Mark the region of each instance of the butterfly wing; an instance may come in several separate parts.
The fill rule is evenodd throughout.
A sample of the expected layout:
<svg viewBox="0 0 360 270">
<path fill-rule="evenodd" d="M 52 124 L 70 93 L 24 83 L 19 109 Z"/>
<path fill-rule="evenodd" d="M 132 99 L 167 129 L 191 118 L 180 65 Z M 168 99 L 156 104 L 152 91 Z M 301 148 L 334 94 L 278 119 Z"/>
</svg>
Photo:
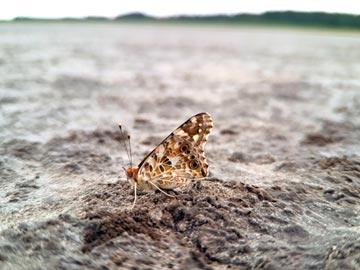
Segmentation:
<svg viewBox="0 0 360 270">
<path fill-rule="evenodd" d="M 190 118 L 176 129 L 156 147 L 153 151 L 149 153 L 139 165 L 138 178 L 145 182 L 150 182 L 161 188 L 169 189 L 178 187 L 190 179 L 202 178 L 208 176 L 208 165 L 205 158 L 204 151 L 204 146 L 213 126 L 211 116 L 207 113 L 200 113 Z"/>
</svg>

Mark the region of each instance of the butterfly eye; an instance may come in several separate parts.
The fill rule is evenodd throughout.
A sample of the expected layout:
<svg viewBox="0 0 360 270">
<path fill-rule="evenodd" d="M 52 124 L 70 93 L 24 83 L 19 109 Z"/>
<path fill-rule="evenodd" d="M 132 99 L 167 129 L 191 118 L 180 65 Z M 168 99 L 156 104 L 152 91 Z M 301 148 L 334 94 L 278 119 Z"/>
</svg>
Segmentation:
<svg viewBox="0 0 360 270">
<path fill-rule="evenodd" d="M 197 169 L 198 167 L 198 162 L 196 161 L 191 161 L 190 163 L 190 167 L 193 169 Z"/>
</svg>

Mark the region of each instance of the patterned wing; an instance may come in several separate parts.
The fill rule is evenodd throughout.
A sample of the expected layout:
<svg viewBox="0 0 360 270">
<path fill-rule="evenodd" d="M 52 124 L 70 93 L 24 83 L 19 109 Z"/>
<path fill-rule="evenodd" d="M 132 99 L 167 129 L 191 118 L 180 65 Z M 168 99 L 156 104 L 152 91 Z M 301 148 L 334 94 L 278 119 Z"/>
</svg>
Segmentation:
<svg viewBox="0 0 360 270">
<path fill-rule="evenodd" d="M 138 178 L 145 182 L 151 182 L 160 188 L 169 189 L 175 188 L 181 185 L 191 179 L 202 178 L 208 176 L 208 166 L 204 154 L 204 146 L 213 126 L 211 116 L 207 113 L 199 113 L 188 120 L 176 129 L 151 152 L 144 159 L 139 165 Z"/>
</svg>

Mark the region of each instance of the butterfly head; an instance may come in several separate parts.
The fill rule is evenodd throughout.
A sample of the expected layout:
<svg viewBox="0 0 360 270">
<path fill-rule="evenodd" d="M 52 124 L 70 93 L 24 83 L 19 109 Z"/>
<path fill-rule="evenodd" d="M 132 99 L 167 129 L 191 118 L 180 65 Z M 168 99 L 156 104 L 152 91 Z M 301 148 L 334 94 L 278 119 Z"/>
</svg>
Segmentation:
<svg viewBox="0 0 360 270">
<path fill-rule="evenodd" d="M 137 183 L 137 177 L 139 168 L 137 167 L 129 167 L 127 168 L 123 168 L 125 172 L 127 178 L 132 184 Z"/>
</svg>

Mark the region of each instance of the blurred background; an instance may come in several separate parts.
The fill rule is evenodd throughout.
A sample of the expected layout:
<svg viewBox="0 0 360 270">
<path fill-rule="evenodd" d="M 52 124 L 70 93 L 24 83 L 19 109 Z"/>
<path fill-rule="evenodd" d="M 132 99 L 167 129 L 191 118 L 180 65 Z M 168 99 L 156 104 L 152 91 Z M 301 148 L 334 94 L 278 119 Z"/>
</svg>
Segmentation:
<svg viewBox="0 0 360 270">
<path fill-rule="evenodd" d="M 224 109 L 248 98 L 247 106 L 251 107 L 254 100 L 247 95 L 263 96 L 264 88 L 276 88 L 276 95 L 310 95 L 324 91 L 325 96 L 338 89 L 358 87 L 359 64 L 358 33 L 360 26 L 360 8 L 355 1 L 336 1 L 330 4 L 321 0 L 304 3 L 300 1 L 226 1 L 198 2 L 176 1 L 170 4 L 163 1 L 109 1 L 92 3 L 65 1 L 51 2 L 36 0 L 24 4 L 17 1 L 8 1 L 5 8 L 0 11 L 1 51 L 0 59 L 2 120 L 2 137 L 25 136 L 35 140 L 52 137 L 54 132 L 59 135 L 75 128 L 88 129 L 113 125 L 119 121 L 132 125 L 133 118 L 156 111 L 156 118 L 183 117 L 202 110 L 219 109 L 219 117 L 229 118 L 233 111 Z M 259 110 L 246 113 L 261 114 Z M 332 103 L 341 102 L 338 97 Z M 348 105 L 338 103 L 339 108 Z M 247 90 L 253 86 L 257 90 Z M 243 107 L 237 110 L 247 110 Z"/>
<path fill-rule="evenodd" d="M 125 178 L 120 168 L 128 164 L 117 125 L 121 122 L 132 138 L 134 162 L 140 162 L 145 155 L 175 128 L 191 116 L 202 111 L 211 113 L 215 126 L 206 148 L 212 178 L 259 186 L 271 193 L 281 204 L 264 209 L 278 218 L 266 219 L 252 231 L 265 214 L 252 223 L 238 228 L 249 246 L 240 264 L 233 258 L 240 248 L 229 248 L 229 259 L 207 260 L 238 269 L 239 265 L 256 268 L 256 257 L 267 253 L 263 266 L 269 261 L 277 269 L 342 269 L 342 263 L 359 270 L 359 259 L 351 257 L 359 240 L 360 212 L 359 154 L 360 150 L 360 6 L 357 0 L 329 1 L 246 0 L 208 1 L 117 1 L 113 0 L 95 1 L 10 1 L 4 0 L 0 12 L 0 241 L 13 248 L 0 244 L 0 263 L 7 269 L 58 269 L 76 269 L 77 261 L 81 261 L 83 269 L 97 268 L 86 260 L 109 266 L 111 249 L 82 254 L 83 223 L 62 214 L 83 218 L 90 207 L 116 211 L 133 203 L 131 193 L 114 193 Z M 329 255 L 337 244 L 345 245 L 349 260 Z M 187 251 L 179 255 L 186 262 L 196 260 Z M 147 254 L 157 269 L 167 269 L 158 265 L 159 259 Z M 258 248 L 269 242 L 274 243 L 267 251 Z M 198 269 L 191 263 L 177 269 Z M 257 200 L 251 211 L 261 211 Z M 283 258 L 274 257 L 280 249 L 285 254 Z M 282 216 L 282 209 L 289 209 L 287 218 Z M 38 232 L 27 236 L 28 241 L 23 236 L 30 231 Z M 153 245 L 145 239 L 141 246 Z M 281 190 L 283 194 L 276 197 L 275 190 Z M 27 242 L 42 242 L 38 247 Z M 280 227 L 295 224 L 287 230 Z M 203 254 L 198 245 L 194 250 Z M 50 217 L 55 223 L 45 223 Z M 64 233 L 70 236 L 62 241 Z"/>
</svg>

